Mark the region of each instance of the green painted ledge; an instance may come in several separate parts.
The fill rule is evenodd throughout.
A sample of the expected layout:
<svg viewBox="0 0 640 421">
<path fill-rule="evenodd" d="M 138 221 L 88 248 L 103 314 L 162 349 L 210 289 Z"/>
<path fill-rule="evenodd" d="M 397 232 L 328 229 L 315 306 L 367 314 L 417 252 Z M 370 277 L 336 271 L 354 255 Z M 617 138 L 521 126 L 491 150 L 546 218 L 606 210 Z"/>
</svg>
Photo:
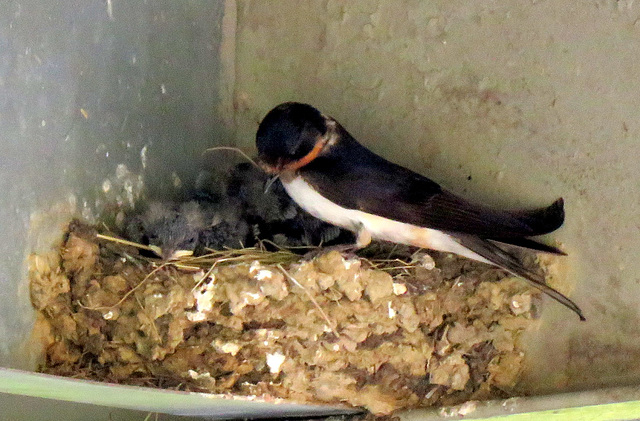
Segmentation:
<svg viewBox="0 0 640 421">
<path fill-rule="evenodd" d="M 576 420 L 587 421 L 633 420 L 640 418 L 640 401 L 625 402 L 586 406 L 574 408 L 570 408 L 515 414 L 485 418 L 494 421 L 530 421 L 539 420 L 562 421 Z"/>
<path fill-rule="evenodd" d="M 280 400 L 269 401 L 240 397 L 169 391 L 139 387 L 125 386 L 66 378 L 12 369 L 0 368 L 0 392 L 35 397 L 129 409 L 178 415 L 205 416 L 213 418 L 255 418 L 308 417 L 355 413 L 353 409 L 343 407 L 307 405 Z M 525 421 L 540 420 L 563 421 L 575 420 L 596 421 L 629 420 L 640 419 L 640 387 L 624 387 L 544 396 L 513 398 L 501 401 L 471 402 L 453 407 L 406 411 L 398 415 L 402 421 L 428 421 L 465 419 L 503 421 Z"/>
<path fill-rule="evenodd" d="M 35 397 L 45 398 L 104 406 L 178 415 L 201 416 L 216 418 L 243 418 L 256 417 L 271 418 L 317 416 L 356 413 L 352 408 L 329 406 L 299 404 L 277 399 L 266 401 L 261 399 L 183 392 L 119 385 L 66 378 L 12 369 L 0 368 L 0 392 Z"/>
<path fill-rule="evenodd" d="M 610 388 L 578 392 L 562 393 L 544 396 L 518 397 L 499 401 L 477 402 L 468 402 L 459 406 L 431 409 L 406 411 L 399 415 L 402 421 L 427 421 L 468 419 L 474 420 L 509 421 L 527 421 L 540 420 L 563 421 L 583 420 L 589 421 L 636 420 L 640 419 L 640 387 L 628 387 Z"/>
</svg>

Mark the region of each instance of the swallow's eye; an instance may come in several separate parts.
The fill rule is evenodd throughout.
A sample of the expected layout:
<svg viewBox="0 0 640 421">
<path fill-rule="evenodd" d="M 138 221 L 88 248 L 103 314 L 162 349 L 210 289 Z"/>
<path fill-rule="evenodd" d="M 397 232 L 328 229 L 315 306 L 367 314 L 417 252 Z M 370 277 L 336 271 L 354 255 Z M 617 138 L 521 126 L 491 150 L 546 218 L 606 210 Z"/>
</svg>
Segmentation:
<svg viewBox="0 0 640 421">
<path fill-rule="evenodd" d="M 295 156 L 301 144 L 301 137 L 303 136 L 298 136 L 294 138 L 291 138 L 292 142 L 287 142 L 287 151 L 286 155 L 289 156 Z"/>
<path fill-rule="evenodd" d="M 317 139 L 320 134 L 316 128 L 307 123 L 300 130 L 298 136 L 294 138 L 292 143 L 288 145 L 289 156 L 295 160 L 300 158 L 308 154 L 312 150 L 316 143 Z"/>
</svg>

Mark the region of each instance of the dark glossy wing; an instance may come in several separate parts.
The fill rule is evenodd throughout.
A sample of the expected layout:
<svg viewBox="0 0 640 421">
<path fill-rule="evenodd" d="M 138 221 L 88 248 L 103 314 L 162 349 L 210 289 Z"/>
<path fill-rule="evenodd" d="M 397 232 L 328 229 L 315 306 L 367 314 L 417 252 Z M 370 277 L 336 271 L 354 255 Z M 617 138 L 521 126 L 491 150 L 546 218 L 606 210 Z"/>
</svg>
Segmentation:
<svg viewBox="0 0 640 421">
<path fill-rule="evenodd" d="M 511 238 L 534 236 L 550 232 L 562 225 L 564 218 L 562 198 L 547 208 L 524 211 L 500 211 L 472 203 L 443 190 L 438 184 L 416 173 L 385 160 L 369 151 L 354 140 L 343 138 L 339 146 L 334 148 L 327 154 L 318 158 L 300 170 L 300 175 L 325 197 L 343 207 L 359 210 L 406 223 L 445 231 L 477 235 L 484 238 L 502 239 L 505 243 Z"/>
</svg>

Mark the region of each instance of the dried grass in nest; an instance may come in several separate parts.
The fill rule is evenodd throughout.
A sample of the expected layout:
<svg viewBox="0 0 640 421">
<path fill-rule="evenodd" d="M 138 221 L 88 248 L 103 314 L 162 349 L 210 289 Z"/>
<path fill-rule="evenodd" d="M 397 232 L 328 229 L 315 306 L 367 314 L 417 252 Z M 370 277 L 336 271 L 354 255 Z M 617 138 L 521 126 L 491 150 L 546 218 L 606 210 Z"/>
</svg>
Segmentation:
<svg viewBox="0 0 640 421">
<path fill-rule="evenodd" d="M 181 256 L 168 262 L 143 257 L 138 251 L 159 251 L 97 232 L 84 224 L 74 223 L 58 255 L 32 256 L 31 283 L 32 301 L 49 332 L 42 372 L 135 385 L 283 398 L 301 402 L 342 402 L 364 407 L 377 414 L 387 414 L 397 409 L 503 396 L 517 381 L 523 355 L 517 344 L 518 335 L 533 322 L 539 294 L 520 280 L 507 277 L 501 270 L 444 255 L 383 249 L 369 253 L 367 258 L 346 258 L 335 251 L 307 260 L 289 250 L 268 251 L 265 243 L 252 248 L 208 252 L 202 256 Z"/>
</svg>

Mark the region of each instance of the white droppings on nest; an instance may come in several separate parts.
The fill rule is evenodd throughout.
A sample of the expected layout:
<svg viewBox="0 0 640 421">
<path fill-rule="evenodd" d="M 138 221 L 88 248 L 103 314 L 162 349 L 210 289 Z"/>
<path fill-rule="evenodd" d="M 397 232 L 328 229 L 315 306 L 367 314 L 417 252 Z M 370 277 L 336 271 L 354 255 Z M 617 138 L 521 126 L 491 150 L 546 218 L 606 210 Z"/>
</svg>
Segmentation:
<svg viewBox="0 0 640 421">
<path fill-rule="evenodd" d="M 249 270 L 249 274 L 253 275 L 254 273 L 260 271 L 262 268 L 263 266 L 257 259 L 250 264 Z"/>
<path fill-rule="evenodd" d="M 208 378 L 211 378 L 211 374 L 209 372 L 199 373 L 196 371 L 191 369 L 187 371 L 189 375 L 192 379 L 197 380 Z"/>
<path fill-rule="evenodd" d="M 105 320 L 109 320 L 113 319 L 114 315 L 113 311 L 110 310 L 102 315 Z"/>
<path fill-rule="evenodd" d="M 192 322 L 200 322 L 206 320 L 206 314 L 202 312 L 187 312 L 186 315 L 187 319 Z"/>
<path fill-rule="evenodd" d="M 348 270 L 356 263 L 359 263 L 359 261 L 354 259 L 350 259 L 348 260 L 343 260 L 343 264 L 345 269 Z"/>
<path fill-rule="evenodd" d="M 406 293 L 407 292 L 407 288 L 405 284 L 401 283 L 395 283 L 394 281 L 393 286 L 393 291 L 394 295 L 402 295 Z"/>
<path fill-rule="evenodd" d="M 220 352 L 230 354 L 234 356 L 239 352 L 242 346 L 237 343 L 233 342 L 229 342 L 223 341 L 219 339 L 215 339 L 211 344 L 214 348 Z"/>
<path fill-rule="evenodd" d="M 397 313 L 395 310 L 396 309 L 393 309 L 391 301 L 388 301 L 388 315 L 390 319 L 396 318 L 395 317 Z"/>
<path fill-rule="evenodd" d="M 243 300 L 244 304 L 249 305 L 254 305 L 261 301 L 264 297 L 265 296 L 259 293 L 245 292 L 241 295 L 243 295 Z"/>
<path fill-rule="evenodd" d="M 196 301 L 196 312 L 186 312 L 187 319 L 193 322 L 197 322 L 205 320 L 207 314 L 213 309 L 213 299 L 215 294 L 214 290 L 215 276 L 211 275 L 208 282 L 206 283 L 200 288 L 193 291 L 193 295 Z"/>
<path fill-rule="evenodd" d="M 273 276 L 273 272 L 269 270 L 263 269 L 258 271 L 257 275 L 255 275 L 255 278 L 259 281 L 261 281 L 267 279 L 271 279 Z"/>
<path fill-rule="evenodd" d="M 270 373 L 275 374 L 280 374 L 281 367 L 284 362 L 286 358 L 283 354 L 279 352 L 273 353 L 266 353 L 266 361 L 268 368 L 269 366 Z"/>
</svg>

